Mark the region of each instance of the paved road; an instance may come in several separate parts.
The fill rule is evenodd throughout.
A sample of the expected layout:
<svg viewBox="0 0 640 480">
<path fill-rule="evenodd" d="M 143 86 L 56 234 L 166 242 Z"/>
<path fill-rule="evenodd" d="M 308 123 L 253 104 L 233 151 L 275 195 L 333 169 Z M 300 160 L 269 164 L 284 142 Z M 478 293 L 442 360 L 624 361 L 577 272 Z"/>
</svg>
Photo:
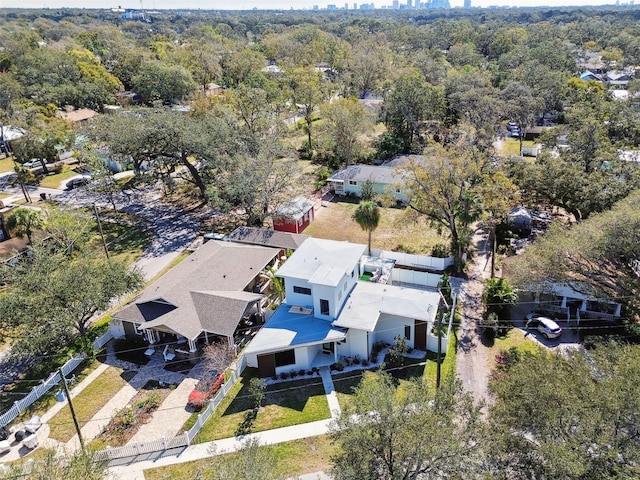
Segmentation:
<svg viewBox="0 0 640 480">
<path fill-rule="evenodd" d="M 200 229 L 200 220 L 205 216 L 214 214 L 213 210 L 205 206 L 197 211 L 185 211 L 170 204 L 162 202 L 160 190 L 149 188 L 137 188 L 124 191 L 115 195 L 115 203 L 119 210 L 136 215 L 153 231 L 153 238 L 151 243 L 137 262 L 136 266 L 141 269 L 147 280 L 153 278 L 174 260 L 181 252 L 195 241 Z M 111 203 L 106 195 L 92 192 L 84 188 L 80 188 L 69 191 L 62 191 L 52 198 L 64 205 L 81 206 L 90 206 L 94 203 L 102 208 L 112 209 Z"/>
</svg>

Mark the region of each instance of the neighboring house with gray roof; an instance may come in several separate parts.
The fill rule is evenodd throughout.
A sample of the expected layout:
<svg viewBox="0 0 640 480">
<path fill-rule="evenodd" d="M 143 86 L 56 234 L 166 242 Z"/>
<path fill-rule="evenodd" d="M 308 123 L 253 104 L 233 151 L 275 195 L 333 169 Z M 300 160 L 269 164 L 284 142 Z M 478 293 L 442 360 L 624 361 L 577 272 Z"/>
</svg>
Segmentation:
<svg viewBox="0 0 640 480">
<path fill-rule="evenodd" d="M 360 197 L 364 183 L 371 180 L 375 193 L 381 194 L 392 193 L 397 200 L 404 202 L 409 201 L 402 183 L 402 177 L 395 167 L 356 164 L 334 173 L 328 178 L 327 182 L 333 189 L 336 195 Z"/>
<path fill-rule="evenodd" d="M 409 195 L 404 184 L 402 168 L 411 162 L 419 164 L 426 162 L 426 157 L 421 155 L 398 155 L 379 165 L 365 165 L 361 164 L 353 165 L 333 173 L 327 181 L 337 195 L 355 196 L 360 197 L 364 182 L 370 180 L 376 193 L 381 194 L 392 193 L 398 201 L 405 203 L 409 200 Z"/>
<path fill-rule="evenodd" d="M 151 345 L 175 343 L 188 343 L 189 356 L 195 355 L 200 343 L 208 343 L 218 337 L 225 337 L 231 345 L 234 340 L 234 334 L 240 322 L 252 311 L 261 312 L 262 302 L 265 298 L 264 292 L 268 286 L 268 277 L 264 273 L 265 269 L 276 264 L 281 249 L 219 241 L 209 241 L 167 273 L 147 287 L 134 301 L 113 315 L 110 329 L 115 337 L 142 335 Z"/>
<path fill-rule="evenodd" d="M 254 227 L 240 226 L 226 237 L 228 240 L 234 242 L 264 246 L 289 250 L 295 250 L 309 237 L 306 235 L 272 230 Z"/>
</svg>

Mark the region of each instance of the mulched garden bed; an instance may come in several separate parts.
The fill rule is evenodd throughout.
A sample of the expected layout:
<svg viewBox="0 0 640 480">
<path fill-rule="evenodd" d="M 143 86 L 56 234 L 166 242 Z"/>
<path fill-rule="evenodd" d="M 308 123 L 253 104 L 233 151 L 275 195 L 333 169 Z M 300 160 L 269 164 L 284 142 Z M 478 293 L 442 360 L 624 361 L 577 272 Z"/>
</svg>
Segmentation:
<svg viewBox="0 0 640 480">
<path fill-rule="evenodd" d="M 148 423 L 151 419 L 154 411 L 158 409 L 161 404 L 177 385 L 161 383 L 155 380 L 150 380 L 131 400 L 128 406 L 117 412 L 117 413 L 101 433 L 94 441 L 97 447 L 101 448 L 107 445 L 114 447 L 123 446 L 132 438 L 142 425 Z"/>
</svg>

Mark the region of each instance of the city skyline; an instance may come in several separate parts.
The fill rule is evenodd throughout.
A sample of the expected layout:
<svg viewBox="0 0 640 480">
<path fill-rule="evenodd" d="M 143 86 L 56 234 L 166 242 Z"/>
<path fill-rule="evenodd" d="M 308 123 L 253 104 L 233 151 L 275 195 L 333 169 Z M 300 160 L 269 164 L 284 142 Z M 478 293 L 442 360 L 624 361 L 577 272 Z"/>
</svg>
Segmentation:
<svg viewBox="0 0 640 480">
<path fill-rule="evenodd" d="M 320 9 L 326 9 L 328 5 L 334 5 L 338 8 L 344 8 L 346 2 L 329 2 L 321 3 L 317 0 L 241 0 L 232 3 L 225 0 L 189 0 L 181 2 L 178 8 L 174 0 L 142 0 L 138 1 L 108 0 L 0 0 L 0 8 L 84 8 L 93 9 L 116 8 L 120 6 L 126 9 L 162 10 L 166 9 L 221 10 L 311 10 L 316 6 Z M 498 7 L 555 7 L 606 6 L 616 5 L 616 0 L 541 0 L 476 0 L 471 0 L 471 7 L 481 8 Z M 394 0 L 368 0 L 354 5 L 359 6 L 363 4 L 373 4 L 375 8 L 391 8 Z M 465 5 L 465 0 L 449 0 L 451 8 L 461 8 Z M 399 5 L 407 6 L 407 0 L 398 0 Z M 354 1 L 348 3 L 349 9 L 353 9 Z M 630 0 L 620 3 L 634 3 Z"/>
</svg>

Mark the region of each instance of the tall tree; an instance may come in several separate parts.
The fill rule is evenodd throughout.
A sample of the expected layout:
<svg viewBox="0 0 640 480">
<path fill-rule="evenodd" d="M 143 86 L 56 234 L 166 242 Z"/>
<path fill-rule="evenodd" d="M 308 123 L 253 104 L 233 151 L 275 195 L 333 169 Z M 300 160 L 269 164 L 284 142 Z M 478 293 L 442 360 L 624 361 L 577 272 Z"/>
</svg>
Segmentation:
<svg viewBox="0 0 640 480">
<path fill-rule="evenodd" d="M 455 146 L 448 148 L 434 146 L 426 151 L 424 160 L 413 160 L 400 168 L 405 184 L 403 190 L 413 193 L 407 204 L 412 211 L 427 218 L 438 226 L 448 231 L 457 269 L 462 269 L 472 233 L 471 225 L 481 217 L 482 205 L 480 194 L 481 167 L 484 162 L 482 155 L 470 148 L 463 150 Z"/>
<path fill-rule="evenodd" d="M 132 78 L 132 83 L 136 91 L 142 95 L 148 103 L 159 100 L 166 104 L 170 104 L 182 100 L 197 89 L 197 85 L 192 78 L 191 73 L 181 66 L 171 65 L 158 61 L 150 61 L 141 65 L 139 74 Z"/>
<path fill-rule="evenodd" d="M 20 207 L 10 213 L 6 220 L 5 226 L 11 233 L 16 235 L 19 238 L 27 237 L 29 243 L 32 243 L 32 236 L 34 231 L 43 229 L 45 225 L 45 220 L 42 214 L 38 211 L 24 207 Z"/>
<path fill-rule="evenodd" d="M 337 480 L 379 479 L 383 480 L 421 478 L 472 478 L 479 475 L 482 452 L 482 424 L 479 414 L 479 408 L 474 406 L 471 398 L 454 378 L 448 376 L 437 391 L 423 381 L 415 380 L 397 387 L 392 377 L 384 372 L 365 372 L 360 385 L 354 389 L 354 401 L 349 403 L 335 422 L 332 437 L 338 448 L 332 459 L 333 465 L 332 476 Z"/>
<path fill-rule="evenodd" d="M 380 219 L 380 209 L 375 201 L 368 200 L 360 202 L 354 213 L 354 220 L 359 224 L 362 229 L 368 233 L 368 255 L 371 256 L 371 239 L 372 233 L 378 226 Z"/>
<path fill-rule="evenodd" d="M 636 346 L 608 344 L 586 352 L 575 350 L 558 355 L 544 349 L 514 358 L 501 373 L 492 377 L 490 388 L 496 398 L 490 410 L 492 461 L 489 465 L 492 478 L 509 479 L 542 478 L 595 479 L 634 478 L 638 475 L 640 443 L 637 433 L 640 428 L 640 382 L 640 363 Z"/>
<path fill-rule="evenodd" d="M 383 115 L 384 121 L 389 133 L 402 141 L 402 152 L 407 153 L 421 153 L 424 143 L 421 136 L 424 130 L 423 122 L 428 119 L 442 119 L 444 112 L 444 98 L 443 91 L 427 83 L 420 72 L 414 69 L 408 69 L 395 79 L 385 93 Z"/>
<path fill-rule="evenodd" d="M 372 128 L 372 123 L 368 114 L 359 101 L 354 98 L 348 99 L 337 99 L 330 103 L 324 105 L 321 110 L 324 122 L 321 128 L 323 144 L 330 152 L 324 155 L 331 155 L 337 165 L 344 164 L 348 167 L 353 162 L 363 155 L 364 145 L 361 137 Z"/>
<path fill-rule="evenodd" d="M 307 136 L 307 142 L 309 157 L 313 158 L 312 127 L 316 111 L 320 105 L 328 99 L 330 92 L 327 82 L 322 78 L 321 74 L 312 67 L 294 69 L 288 74 L 291 84 L 291 90 L 293 94 L 293 103 L 302 110 L 304 125 L 304 129 Z"/>
</svg>

